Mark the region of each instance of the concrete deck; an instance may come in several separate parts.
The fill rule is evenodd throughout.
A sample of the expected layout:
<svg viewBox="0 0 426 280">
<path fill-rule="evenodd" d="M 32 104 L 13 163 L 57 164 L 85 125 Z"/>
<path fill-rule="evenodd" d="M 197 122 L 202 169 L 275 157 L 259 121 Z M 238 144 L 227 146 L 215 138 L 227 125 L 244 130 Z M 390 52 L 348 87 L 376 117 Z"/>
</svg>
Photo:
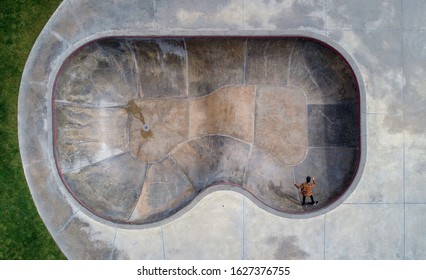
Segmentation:
<svg viewBox="0 0 426 280">
<path fill-rule="evenodd" d="M 164 1 L 163 0 L 97 1 L 98 0 L 65 0 L 49 21 L 36 42 L 26 64 L 19 97 L 19 137 L 23 166 L 36 207 L 59 247 L 69 259 L 426 259 L 426 195 L 421 191 L 425 179 L 426 159 L 425 118 L 426 95 L 426 22 L 422 13 L 426 4 L 420 0 L 340 1 L 260 1 L 260 0 Z M 249 36 L 307 37 L 326 43 L 336 49 L 349 64 L 359 85 L 359 137 L 308 138 L 306 149 L 313 155 L 298 163 L 298 153 L 290 156 L 287 149 L 278 149 L 273 159 L 268 157 L 264 147 L 270 143 L 255 132 L 268 135 L 266 120 L 262 124 L 262 112 L 273 107 L 271 101 L 285 96 L 285 88 L 296 81 L 299 86 L 302 75 L 262 76 L 266 69 L 257 61 L 256 48 L 263 44 L 246 40 L 242 48 L 232 38 Z M 348 190 L 345 189 L 316 211 L 291 215 L 288 209 L 275 210 L 272 206 L 278 200 L 259 190 L 263 175 L 277 182 L 296 177 L 299 182 L 313 167 L 327 167 L 318 176 L 334 182 L 341 181 L 342 171 L 354 170 L 349 164 L 358 160 L 346 150 L 360 144 L 360 168 Z M 355 110 L 332 100 L 336 95 L 318 98 L 307 86 L 300 88 L 306 98 L 308 134 L 340 135 L 342 130 L 323 125 Z M 165 56 L 166 70 L 156 75 L 159 61 L 149 60 L 149 53 L 159 53 L 156 43 L 139 48 L 137 39 L 101 45 L 102 37 L 173 37 L 173 50 L 182 48 L 188 57 L 180 60 Z M 171 137 L 176 143 L 140 147 L 141 119 L 136 118 L 140 108 L 154 132 L 169 140 L 169 130 L 156 129 L 155 112 L 162 111 L 171 115 L 166 122 L 179 137 Z M 214 107 L 229 104 L 229 110 L 236 107 L 232 93 L 244 108 L 238 112 L 253 117 L 253 126 L 241 125 L 241 131 L 232 124 L 241 119 L 224 116 L 211 123 Z M 233 53 L 214 73 L 204 73 L 208 60 L 201 59 L 206 51 L 220 64 L 220 46 Z M 179 39 L 197 36 L 227 36 L 228 43 L 218 43 L 216 55 L 208 43 Z M 190 151 L 220 151 L 230 160 L 197 161 Z M 91 66 L 105 47 L 115 63 L 107 71 Z M 185 111 L 197 125 L 172 125 Z M 152 184 L 162 182 L 162 189 L 167 189 L 169 181 L 178 186 L 164 196 Z M 276 46 L 269 53 L 277 61 L 286 45 Z M 267 203 L 259 203 L 257 196 L 246 191 L 250 181 L 252 193 L 266 194 Z M 233 70 L 241 54 L 245 71 Z M 247 173 L 240 176 L 238 170 L 226 173 L 235 166 L 244 166 Z M 102 138 L 102 141 L 86 141 L 89 144 L 81 146 L 79 140 Z M 115 55 L 127 48 L 135 56 Z M 191 193 L 192 189 L 206 189 L 199 196 Z M 203 173 L 202 170 L 217 167 L 216 173 Z M 353 117 L 342 118 L 346 128 Z M 146 62 L 143 65 L 131 61 L 135 57 Z M 140 73 L 140 79 L 122 73 Z M 220 185 L 221 180 L 241 186 Z M 124 163 L 130 173 L 119 172 Z M 312 62 L 318 62 L 318 55 L 312 52 Z M 109 85 L 120 87 L 120 96 Z M 91 211 L 81 204 L 90 204 L 96 211 Z M 337 164 L 332 168 L 329 163 L 330 156 Z M 158 161 L 166 153 L 172 157 Z M 146 207 L 153 200 L 162 202 Z M 277 158 L 281 165 L 272 167 Z M 77 80 L 87 74 L 90 79 Z M 131 220 L 137 224 L 127 224 L 122 222 Z M 328 155 L 319 148 L 326 146 Z M 170 97 L 161 100 L 166 91 Z M 108 150 L 101 143 L 110 143 Z M 283 88 L 277 96 L 277 86 Z M 122 188 L 107 188 L 111 184 Z"/>
</svg>

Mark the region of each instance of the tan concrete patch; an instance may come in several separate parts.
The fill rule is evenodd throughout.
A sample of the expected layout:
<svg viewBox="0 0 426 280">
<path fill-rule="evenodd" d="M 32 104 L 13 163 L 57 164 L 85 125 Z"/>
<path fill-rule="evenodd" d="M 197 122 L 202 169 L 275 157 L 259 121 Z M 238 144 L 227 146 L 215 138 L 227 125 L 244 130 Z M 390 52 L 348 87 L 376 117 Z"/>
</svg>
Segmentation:
<svg viewBox="0 0 426 280">
<path fill-rule="evenodd" d="M 289 165 L 295 165 L 301 162 L 305 158 L 308 142 L 306 97 L 300 89 L 293 87 L 258 87 L 256 98 L 255 140 L 254 144 L 265 152 L 270 154 L 283 163 Z"/>
<path fill-rule="evenodd" d="M 143 161 L 152 162 L 158 161 L 166 157 L 168 153 L 180 143 L 188 140 L 188 101 L 179 99 L 161 100 L 138 100 L 134 102 L 140 110 L 142 117 L 135 117 L 135 114 L 129 113 L 130 117 L 130 148 L 133 156 Z M 144 125 L 148 125 L 149 127 L 144 128 Z"/>
<path fill-rule="evenodd" d="M 208 96 L 190 101 L 189 109 L 190 115 L 189 137 L 192 138 L 207 134 L 220 134 L 234 137 L 248 142 L 252 142 L 254 134 L 253 120 L 254 118 L 254 86 L 247 87 L 239 86 L 227 86 Z"/>
</svg>

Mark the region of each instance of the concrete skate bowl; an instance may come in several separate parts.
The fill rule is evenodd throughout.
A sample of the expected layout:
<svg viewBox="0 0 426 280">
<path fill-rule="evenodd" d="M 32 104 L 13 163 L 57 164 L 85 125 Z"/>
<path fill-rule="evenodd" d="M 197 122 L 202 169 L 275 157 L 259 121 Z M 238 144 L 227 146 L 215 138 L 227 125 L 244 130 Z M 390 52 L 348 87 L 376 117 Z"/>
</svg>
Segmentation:
<svg viewBox="0 0 426 280">
<path fill-rule="evenodd" d="M 184 212 L 208 193 L 225 187 L 240 192 L 268 211 L 287 217 L 302 217 L 318 213 L 341 201 L 340 197 L 348 191 L 357 172 L 360 158 L 360 106 L 358 86 L 354 73 L 345 59 L 329 46 L 309 38 L 291 37 L 246 38 L 242 37 L 136 38 L 115 37 L 99 39 L 83 46 L 73 53 L 63 65 L 56 79 L 53 100 L 54 155 L 58 172 L 65 186 L 82 207 L 99 217 L 115 223 L 144 225 L 161 222 Z M 320 201 L 317 206 L 301 207 L 301 195 L 292 182 L 303 182 L 308 174 L 316 178 L 315 199 Z"/>
</svg>

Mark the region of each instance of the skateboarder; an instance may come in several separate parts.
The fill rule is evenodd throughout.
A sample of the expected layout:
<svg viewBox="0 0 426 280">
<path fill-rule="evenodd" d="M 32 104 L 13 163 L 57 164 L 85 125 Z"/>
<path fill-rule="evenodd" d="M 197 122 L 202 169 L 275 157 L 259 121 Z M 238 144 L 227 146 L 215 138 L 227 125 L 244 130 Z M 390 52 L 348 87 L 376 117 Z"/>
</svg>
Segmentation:
<svg viewBox="0 0 426 280">
<path fill-rule="evenodd" d="M 312 178 L 309 175 L 306 179 L 306 182 L 302 183 L 303 184 L 298 185 L 295 183 L 294 182 L 294 186 L 298 188 L 301 192 L 303 196 L 302 206 L 305 205 L 305 201 L 307 196 L 309 196 L 311 199 L 311 204 L 313 205 L 318 203 L 318 201 L 314 201 L 312 187 L 313 189 L 316 185 L 316 183 L 315 178 L 310 179 Z"/>
</svg>

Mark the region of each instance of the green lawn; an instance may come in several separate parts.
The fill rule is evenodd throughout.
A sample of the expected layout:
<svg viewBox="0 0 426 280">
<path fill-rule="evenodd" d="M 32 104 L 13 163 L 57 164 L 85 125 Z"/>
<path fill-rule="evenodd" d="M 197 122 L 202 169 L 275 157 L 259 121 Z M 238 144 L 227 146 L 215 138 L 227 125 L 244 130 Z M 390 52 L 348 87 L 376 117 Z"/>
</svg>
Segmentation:
<svg viewBox="0 0 426 280">
<path fill-rule="evenodd" d="M 61 2 L 60 0 L 0 0 L 0 118 L 0 228 L 0 259 L 61 259 L 65 258 L 53 240 L 42 222 L 34 205 L 24 175 L 19 152 L 17 128 L 17 107 L 19 88 L 22 72 L 29 53 L 37 37 L 49 18 Z"/>
</svg>

